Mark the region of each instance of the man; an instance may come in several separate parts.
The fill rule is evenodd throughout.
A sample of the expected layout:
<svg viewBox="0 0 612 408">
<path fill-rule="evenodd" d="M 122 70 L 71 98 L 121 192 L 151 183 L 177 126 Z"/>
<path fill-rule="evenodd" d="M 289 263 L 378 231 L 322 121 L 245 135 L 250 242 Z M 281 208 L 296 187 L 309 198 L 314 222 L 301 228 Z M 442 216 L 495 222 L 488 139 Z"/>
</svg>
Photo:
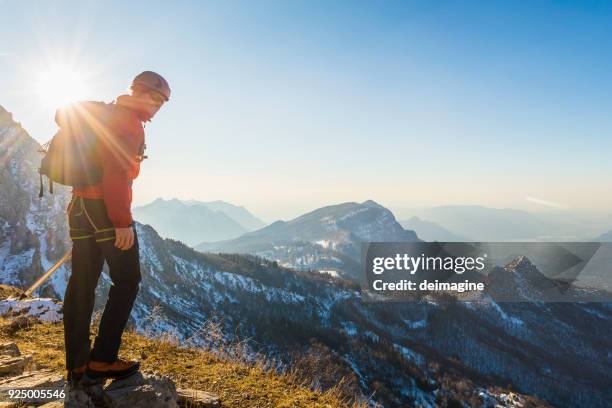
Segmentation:
<svg viewBox="0 0 612 408">
<path fill-rule="evenodd" d="M 67 209 L 72 242 L 72 272 L 66 289 L 64 301 L 64 319 L 66 362 L 69 383 L 77 385 L 85 373 L 90 379 L 118 378 L 130 375 L 139 369 L 139 362 L 118 358 L 122 335 L 138 291 L 141 278 L 138 241 L 131 214 L 132 181 L 138 176 L 145 149 L 143 124 L 151 119 L 170 96 L 170 89 L 166 80 L 157 73 L 145 71 L 134 78 L 129 95 L 121 95 L 112 104 L 106 105 L 104 117 L 95 135 L 101 141 L 96 144 L 96 155 L 102 167 L 102 179 L 100 183 L 82 188 L 74 188 L 71 201 Z M 108 265 L 112 284 L 99 326 L 98 334 L 90 351 L 90 326 L 95 298 L 95 290 L 105 260 Z M 58 110 L 56 121 L 62 127 L 62 116 Z"/>
</svg>

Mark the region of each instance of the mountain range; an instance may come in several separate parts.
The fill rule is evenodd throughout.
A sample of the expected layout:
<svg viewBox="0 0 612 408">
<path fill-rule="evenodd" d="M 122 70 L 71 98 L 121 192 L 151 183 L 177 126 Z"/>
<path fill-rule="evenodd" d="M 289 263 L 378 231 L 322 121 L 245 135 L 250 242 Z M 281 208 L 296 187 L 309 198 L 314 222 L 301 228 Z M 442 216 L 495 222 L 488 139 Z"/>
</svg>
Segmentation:
<svg viewBox="0 0 612 408">
<path fill-rule="evenodd" d="M 245 234 L 235 239 L 211 243 L 204 243 L 195 247 L 199 251 L 248 253 L 276 260 L 283 266 L 304 270 L 315 269 L 337 276 L 360 280 L 361 242 L 413 242 L 420 241 L 414 231 L 404 229 L 396 220 L 391 211 L 371 200 L 362 203 L 348 202 L 320 208 L 289 221 L 277 221 L 261 229 Z"/>
<path fill-rule="evenodd" d="M 324 388 L 340 383 L 347 396 L 359 396 L 387 407 L 414 406 L 487 406 L 491 394 L 508 396 L 511 389 L 523 393 L 519 403 L 524 407 L 548 406 L 543 400 L 560 407 L 607 407 L 612 399 L 612 381 L 609 368 L 612 364 L 612 304 L 602 303 L 540 303 L 525 297 L 517 303 L 498 303 L 486 297 L 472 303 L 458 302 L 437 295 L 418 303 L 363 302 L 358 285 L 352 281 L 284 266 L 280 263 L 257 255 L 201 253 L 179 241 L 162 238 L 153 227 L 137 223 L 143 280 L 130 320 L 141 333 L 175 335 L 180 341 L 210 349 L 238 339 L 252 355 L 263 355 L 282 370 L 308 370 L 316 387 Z M 25 288 L 69 248 L 65 210 L 69 196 L 68 189 L 56 188 L 55 194 L 38 199 L 38 144 L 0 107 L 0 282 Z M 297 241 L 332 251 L 353 261 L 361 240 L 418 240 L 416 234 L 401 227 L 389 210 L 372 201 L 327 206 L 287 222 L 278 222 L 241 236 L 234 245 L 265 250 Z M 494 272 L 506 288 L 519 288 L 526 278 L 539 275 L 536 267 L 522 256 Z M 62 298 L 70 268 L 68 262 L 37 293 Z M 97 308 L 103 302 L 110 283 L 105 272 L 101 278 Z M 222 332 L 220 337 L 211 336 L 206 327 L 212 320 Z M 305 258 L 305 264 L 316 265 L 317 259 Z M 538 395 L 535 403 L 523 394 Z"/>
<path fill-rule="evenodd" d="M 431 242 L 435 241 L 442 242 L 460 242 L 469 241 L 468 239 L 457 234 L 433 222 L 422 219 L 416 216 L 415 216 L 405 221 L 401 221 L 400 224 L 405 228 L 410 229 L 415 231 L 419 237 L 425 241 Z"/>
<path fill-rule="evenodd" d="M 183 201 L 176 199 L 166 200 L 159 198 L 146 205 L 132 209 L 134 219 L 142 223 L 152 225 L 162 236 L 177 239 L 191 246 L 204 242 L 224 240 L 237 237 L 249 231 L 263 227 L 265 223 L 253 215 L 242 206 L 238 206 L 222 201 L 201 202 L 193 200 Z"/>
<path fill-rule="evenodd" d="M 396 210 L 402 214 L 402 224 L 408 228 L 421 228 L 424 234 L 431 234 L 433 240 L 444 241 L 451 232 L 450 238 L 457 235 L 464 240 L 483 242 L 522 241 L 576 241 L 595 236 L 595 232 L 599 231 L 600 225 L 594 220 L 576 216 L 569 213 L 542 214 L 507 208 L 493 208 L 475 205 L 447 205 L 429 208 Z M 417 217 L 421 221 L 416 221 L 413 217 Z"/>
</svg>

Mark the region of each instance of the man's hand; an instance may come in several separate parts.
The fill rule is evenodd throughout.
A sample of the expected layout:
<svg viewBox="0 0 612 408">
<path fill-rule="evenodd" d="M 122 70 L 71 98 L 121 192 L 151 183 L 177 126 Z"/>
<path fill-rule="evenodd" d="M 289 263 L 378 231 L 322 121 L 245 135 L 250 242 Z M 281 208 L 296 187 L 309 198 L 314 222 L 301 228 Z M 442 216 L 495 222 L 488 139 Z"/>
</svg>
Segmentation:
<svg viewBox="0 0 612 408">
<path fill-rule="evenodd" d="M 127 250 L 131 248 L 134 243 L 134 232 L 132 227 L 128 227 L 124 228 L 116 228 L 115 230 L 116 240 L 114 246 L 122 250 Z"/>
</svg>

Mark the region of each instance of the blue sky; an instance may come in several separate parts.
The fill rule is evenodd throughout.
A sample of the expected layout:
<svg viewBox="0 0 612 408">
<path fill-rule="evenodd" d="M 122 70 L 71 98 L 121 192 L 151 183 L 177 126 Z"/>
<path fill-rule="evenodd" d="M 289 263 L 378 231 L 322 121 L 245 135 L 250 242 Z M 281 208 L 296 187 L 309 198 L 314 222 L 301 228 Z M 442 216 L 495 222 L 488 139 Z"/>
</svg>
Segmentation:
<svg viewBox="0 0 612 408">
<path fill-rule="evenodd" d="M 392 208 L 455 204 L 476 204 L 541 211 L 551 209 L 610 213 L 612 206 L 612 140 L 612 2 L 530 2 L 244 1 L 151 2 L 0 1 L 4 21 L 0 28 L 0 102 L 41 143 L 54 134 L 53 107 L 40 101 L 34 80 L 57 61 L 77 67 L 87 79 L 86 99 L 111 100 L 126 89 L 134 74 L 149 68 L 165 75 L 173 88 L 173 98 L 147 127 L 148 158 L 134 187 L 135 205 L 146 203 L 157 197 L 208 200 L 220 199 L 244 205 L 267 221 L 291 218 L 311 209 L 338 202 L 372 199 Z"/>
</svg>

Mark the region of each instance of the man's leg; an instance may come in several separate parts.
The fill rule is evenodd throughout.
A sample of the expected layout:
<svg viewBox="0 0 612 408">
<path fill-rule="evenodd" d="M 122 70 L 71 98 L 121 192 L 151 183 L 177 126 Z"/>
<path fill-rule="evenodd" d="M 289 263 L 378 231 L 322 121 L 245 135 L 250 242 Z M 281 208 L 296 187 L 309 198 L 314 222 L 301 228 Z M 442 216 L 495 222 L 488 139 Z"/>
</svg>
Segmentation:
<svg viewBox="0 0 612 408">
<path fill-rule="evenodd" d="M 66 365 L 67 369 L 71 370 L 84 366 L 88 361 L 90 350 L 90 324 L 95 301 L 95 290 L 103 267 L 104 259 L 100 250 L 93 237 L 73 240 L 72 259 L 72 272 L 65 292 L 63 304 Z"/>
<path fill-rule="evenodd" d="M 121 338 L 138 292 L 141 279 L 138 242 L 135 229 L 135 238 L 134 245 L 128 250 L 120 250 L 114 246 L 114 240 L 107 240 L 99 243 L 109 268 L 109 272 L 112 283 L 100 323 L 99 330 L 91 354 L 91 361 L 110 363 L 116 361 L 121 343 Z"/>
</svg>

